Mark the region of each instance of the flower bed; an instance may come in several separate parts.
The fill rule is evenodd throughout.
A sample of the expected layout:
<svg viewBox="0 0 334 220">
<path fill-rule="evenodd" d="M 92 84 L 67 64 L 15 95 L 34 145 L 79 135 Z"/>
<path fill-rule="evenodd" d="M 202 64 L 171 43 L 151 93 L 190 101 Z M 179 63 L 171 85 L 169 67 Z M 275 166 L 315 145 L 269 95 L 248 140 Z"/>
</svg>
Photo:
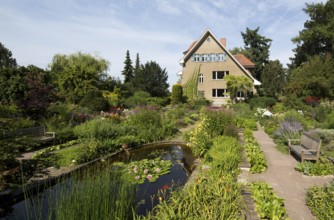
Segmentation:
<svg viewBox="0 0 334 220">
<path fill-rule="evenodd" d="M 334 201 L 333 197 L 334 193 L 334 181 L 333 181 L 327 186 L 322 187 L 320 186 L 314 186 L 308 189 L 307 194 L 306 203 L 308 207 L 309 207 L 311 211 L 317 218 L 321 220 L 334 219 Z"/>
<path fill-rule="evenodd" d="M 255 182 L 251 184 L 252 197 L 254 200 L 256 205 L 255 205 L 258 216 L 262 219 L 269 219 L 276 220 L 287 219 L 287 214 L 284 205 L 284 200 L 276 195 L 273 191 L 272 187 L 267 184 L 268 183 L 262 182 Z"/>
<path fill-rule="evenodd" d="M 334 173 L 334 167 L 333 163 L 326 158 L 322 157 L 320 157 L 319 162 L 315 162 L 317 163 L 307 161 L 300 163 L 297 164 L 295 168 L 298 172 L 300 172 L 305 175 L 312 176 L 316 176 L 333 175 Z"/>
<path fill-rule="evenodd" d="M 247 160 L 250 162 L 251 166 L 250 171 L 253 173 L 261 173 L 266 171 L 267 169 L 267 162 L 263 153 L 260 148 L 260 146 L 256 141 L 253 136 L 253 134 L 251 130 L 247 129 L 245 129 L 244 134 L 246 143 L 245 146 Z"/>
</svg>

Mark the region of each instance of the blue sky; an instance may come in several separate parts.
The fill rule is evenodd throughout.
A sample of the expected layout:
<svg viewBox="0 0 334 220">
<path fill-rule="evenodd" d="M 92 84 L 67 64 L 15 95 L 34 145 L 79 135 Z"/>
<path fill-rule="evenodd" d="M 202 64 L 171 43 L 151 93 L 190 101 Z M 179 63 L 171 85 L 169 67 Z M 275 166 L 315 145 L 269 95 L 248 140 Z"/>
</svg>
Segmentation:
<svg viewBox="0 0 334 220">
<path fill-rule="evenodd" d="M 296 47 L 291 41 L 303 28 L 303 24 L 309 17 L 302 11 L 306 3 L 312 3 L 325 2 L 325 0 L 203 0 L 0 0 L 0 42 L 11 50 L 19 65 L 27 65 L 32 64 L 42 68 L 47 68 L 55 54 L 64 54 L 68 55 L 79 51 L 102 57 L 110 62 L 109 75 L 122 78 L 121 74 L 124 64 L 126 49 L 130 51 L 131 58 L 134 63 L 136 54 L 139 53 L 141 64 L 150 61 L 155 61 L 168 72 L 170 85 L 176 83 L 177 79 L 176 73 L 182 69 L 178 62 L 182 57 L 182 53 L 192 42 L 200 37 L 207 28 L 218 38 L 227 37 L 227 49 L 244 46 L 243 40 L 240 33 L 245 31 L 247 27 L 253 29 L 260 27 L 260 34 L 273 40 L 270 50 L 270 58 L 280 60 L 285 66 L 293 54 L 292 49 Z"/>
</svg>

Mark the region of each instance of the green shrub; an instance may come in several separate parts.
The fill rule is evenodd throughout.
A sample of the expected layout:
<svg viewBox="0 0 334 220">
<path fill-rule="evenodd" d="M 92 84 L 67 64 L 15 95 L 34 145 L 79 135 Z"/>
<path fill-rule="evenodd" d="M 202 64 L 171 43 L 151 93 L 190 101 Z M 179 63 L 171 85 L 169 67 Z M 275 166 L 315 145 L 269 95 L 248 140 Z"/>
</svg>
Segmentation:
<svg viewBox="0 0 334 220">
<path fill-rule="evenodd" d="M 107 99 L 103 97 L 102 93 L 99 91 L 90 91 L 83 97 L 79 104 L 81 107 L 85 107 L 89 109 L 94 112 L 99 111 L 103 111 L 108 110 L 109 106 L 108 100 Z"/>
<path fill-rule="evenodd" d="M 147 99 L 147 104 L 151 106 L 158 106 L 160 107 L 168 105 L 170 103 L 170 99 L 169 98 L 159 97 L 150 97 L 148 98 Z"/>
<path fill-rule="evenodd" d="M 301 97 L 296 95 L 288 94 L 288 95 L 283 97 L 282 99 L 282 103 L 289 108 L 294 109 L 303 110 L 307 109 L 308 106 L 305 104 L 304 99 L 306 97 Z"/>
<path fill-rule="evenodd" d="M 306 203 L 308 207 L 309 207 L 311 211 L 318 219 L 323 220 L 334 219 L 334 201 L 333 197 L 334 193 L 334 181 L 332 181 L 329 185 L 325 186 L 312 186 L 312 187 L 308 189 L 306 197 Z"/>
<path fill-rule="evenodd" d="M 253 118 L 254 116 L 254 111 L 252 111 L 249 104 L 245 103 L 237 103 L 232 105 L 231 106 L 231 107 L 234 111 L 238 117 Z"/>
<path fill-rule="evenodd" d="M 18 117 L 20 118 L 0 118 L 0 132 L 11 130 L 16 130 L 24 128 L 34 127 L 36 126 L 36 122 L 35 121 L 30 119 L 31 118 L 24 118 Z"/>
<path fill-rule="evenodd" d="M 75 127 L 74 132 L 75 136 L 79 138 L 90 139 L 102 140 L 107 139 L 114 139 L 122 134 L 120 131 L 119 126 L 116 125 L 112 123 L 108 120 L 105 120 L 97 118 L 86 122 L 85 123 Z"/>
<path fill-rule="evenodd" d="M 81 151 L 76 156 L 75 154 L 75 159 L 76 163 L 81 164 L 92 160 L 99 157 L 100 156 L 99 151 L 99 141 L 95 139 L 89 139 L 82 143 L 81 144 Z"/>
<path fill-rule="evenodd" d="M 333 112 L 329 114 L 328 114 L 326 122 L 323 123 L 323 127 L 327 129 L 334 129 L 334 112 Z"/>
<path fill-rule="evenodd" d="M 286 112 L 285 113 L 283 116 L 282 121 L 293 121 L 301 123 L 304 128 L 308 130 L 309 129 L 311 128 L 310 123 L 309 119 L 308 121 L 304 114 L 299 112 L 295 110 L 290 110 Z"/>
<path fill-rule="evenodd" d="M 233 137 L 238 139 L 238 137 L 239 129 L 234 125 L 233 124 L 225 126 L 223 135 Z"/>
<path fill-rule="evenodd" d="M 213 165 L 219 168 L 222 172 L 227 173 L 231 173 L 235 172 L 238 168 L 239 164 L 241 160 L 241 155 L 242 147 L 240 143 L 236 138 L 232 137 L 222 136 L 221 136 L 214 138 L 212 146 L 208 152 L 208 156 L 212 162 Z"/>
<path fill-rule="evenodd" d="M 272 111 L 274 114 L 281 113 L 285 112 L 287 109 L 287 107 L 282 103 L 277 103 L 272 107 Z"/>
<path fill-rule="evenodd" d="M 172 103 L 173 105 L 177 104 L 182 103 L 182 95 L 183 97 L 182 89 L 182 85 L 178 84 L 174 84 L 176 85 L 173 85 L 172 90 Z"/>
<path fill-rule="evenodd" d="M 297 171 L 303 173 L 304 175 L 313 176 L 334 175 L 334 165 L 327 159 L 321 157 L 319 161 L 315 163 L 306 161 L 298 164 L 297 165 L 295 168 Z"/>
<path fill-rule="evenodd" d="M 234 119 L 235 123 L 238 126 L 236 127 L 243 128 L 248 128 L 252 130 L 257 130 L 257 127 L 256 120 L 251 118 L 245 118 L 240 116 L 236 116 Z"/>
<path fill-rule="evenodd" d="M 180 219 L 184 220 L 203 219 L 243 219 L 245 206 L 241 193 L 241 186 L 235 181 L 233 176 L 229 174 L 222 175 L 220 177 L 209 172 L 210 173 L 203 173 L 193 182 L 184 188 L 179 188 L 172 192 L 170 198 L 166 200 L 163 199 L 144 219 L 158 220 L 163 219 Z"/>
<path fill-rule="evenodd" d="M 188 145 L 192 150 L 193 154 L 196 156 L 203 156 L 209 149 L 212 144 L 212 137 L 208 132 L 209 123 L 207 119 L 207 117 L 204 117 L 190 133 L 189 136 L 189 141 Z"/>
<path fill-rule="evenodd" d="M 197 99 L 199 100 L 195 100 L 193 104 L 197 109 L 198 109 L 203 106 L 209 106 L 211 104 L 210 100 L 204 99 Z"/>
<path fill-rule="evenodd" d="M 165 139 L 172 135 L 176 133 L 177 131 L 172 124 L 168 124 L 163 121 L 162 113 L 155 108 L 146 107 L 144 108 L 139 108 L 135 109 L 134 114 L 129 116 L 125 122 L 125 124 L 136 127 L 138 139 L 146 143 L 160 140 Z"/>
<path fill-rule="evenodd" d="M 151 96 L 148 92 L 140 91 L 136 91 L 133 96 L 130 97 L 125 100 L 125 106 L 128 108 L 133 108 L 137 106 L 143 106 L 148 104 L 148 98 L 152 97 Z"/>
<path fill-rule="evenodd" d="M 274 134 L 277 129 L 277 127 L 264 127 L 265 132 L 270 136 L 273 137 Z"/>
<path fill-rule="evenodd" d="M 15 105 L 6 105 L 0 104 L 0 118 L 15 118 L 21 115 L 21 112 L 19 108 Z"/>
<path fill-rule="evenodd" d="M 245 129 L 244 132 L 245 142 L 246 140 L 245 148 L 247 160 L 250 162 L 251 166 L 250 171 L 253 173 L 261 173 L 267 170 L 267 162 L 263 152 L 261 151 L 260 146 L 256 141 L 253 136 L 252 131 L 249 129 Z"/>
<path fill-rule="evenodd" d="M 127 118 L 126 123 L 130 125 L 133 125 L 138 126 L 144 128 L 161 127 L 162 125 L 162 119 L 160 111 L 159 112 L 156 108 L 144 107 L 140 107 L 142 108 L 137 108 L 134 110 L 134 114 L 131 115 Z"/>
<path fill-rule="evenodd" d="M 232 125 L 233 120 L 233 116 L 234 116 L 232 112 L 221 108 L 217 109 L 213 109 L 207 108 L 202 111 L 202 118 L 193 131 L 191 131 L 188 145 L 192 148 L 193 153 L 197 156 L 203 156 L 209 149 L 212 144 L 212 139 L 217 136 L 224 135 L 224 130 L 227 125 Z"/>
<path fill-rule="evenodd" d="M 327 119 L 327 114 L 328 116 L 331 112 L 332 111 L 330 107 L 325 106 L 321 105 L 320 105 L 313 108 L 311 114 L 313 119 L 314 118 L 316 121 L 321 122 L 325 122 Z"/>
<path fill-rule="evenodd" d="M 247 139 L 252 140 L 253 138 L 253 131 L 251 129 L 247 128 L 244 130 L 244 137 Z"/>
<path fill-rule="evenodd" d="M 275 139 L 278 139 L 283 143 L 287 145 L 288 143 L 288 139 L 299 139 L 301 135 L 301 133 L 304 129 L 305 128 L 301 122 L 301 121 L 305 119 L 300 119 L 300 115 L 298 112 L 294 111 L 289 111 L 284 115 L 282 120 L 280 121 L 278 129 L 274 132 L 274 135 L 273 135 Z"/>
<path fill-rule="evenodd" d="M 48 109 L 48 116 L 44 121 L 44 123 L 48 129 L 48 130 L 57 132 L 58 131 L 63 129 L 64 127 L 73 126 L 84 122 L 90 118 L 89 114 L 91 113 L 91 110 L 85 107 L 80 107 L 76 105 L 72 104 L 64 103 L 53 103 Z"/>
<path fill-rule="evenodd" d="M 184 118 L 188 110 L 182 106 L 176 106 L 178 107 L 168 110 L 165 114 L 165 118 L 167 121 L 167 123 L 175 123 L 177 120 L 182 119 Z"/>
<path fill-rule="evenodd" d="M 209 135 L 213 137 L 221 135 L 223 135 L 225 127 L 234 123 L 234 116 L 233 112 L 224 108 L 207 108 L 202 111 L 203 117 L 206 117 L 207 123 L 206 127 L 206 131 Z"/>
<path fill-rule="evenodd" d="M 254 97 L 250 99 L 249 98 L 248 102 L 251 107 L 252 110 L 259 108 L 269 108 L 273 107 L 276 103 L 276 99 L 271 97 Z"/>
</svg>

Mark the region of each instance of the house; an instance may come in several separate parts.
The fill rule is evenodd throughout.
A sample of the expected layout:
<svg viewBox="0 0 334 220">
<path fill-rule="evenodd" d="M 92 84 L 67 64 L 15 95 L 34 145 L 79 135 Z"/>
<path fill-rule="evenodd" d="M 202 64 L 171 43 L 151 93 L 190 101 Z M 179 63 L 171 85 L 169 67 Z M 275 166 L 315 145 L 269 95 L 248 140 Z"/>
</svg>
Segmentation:
<svg viewBox="0 0 334 220">
<path fill-rule="evenodd" d="M 186 86 L 191 81 L 196 81 L 195 85 L 197 85 L 197 95 L 213 102 L 214 105 L 218 105 L 227 104 L 230 99 L 228 93 L 226 83 L 224 77 L 228 75 L 245 76 L 249 78 L 253 83 L 253 88 L 251 94 L 256 92 L 255 86 L 261 85 L 262 84 L 251 75 L 251 71 L 255 65 L 242 54 L 232 55 L 226 48 L 226 39 L 224 38 L 219 40 L 212 34 L 210 30 L 206 30 L 204 34 L 196 41 L 191 44 L 187 50 L 183 52 L 184 56 L 180 61 L 180 63 L 183 68 L 179 73 L 181 80 L 181 85 Z M 243 98 L 244 94 L 238 92 L 238 98 Z"/>
</svg>

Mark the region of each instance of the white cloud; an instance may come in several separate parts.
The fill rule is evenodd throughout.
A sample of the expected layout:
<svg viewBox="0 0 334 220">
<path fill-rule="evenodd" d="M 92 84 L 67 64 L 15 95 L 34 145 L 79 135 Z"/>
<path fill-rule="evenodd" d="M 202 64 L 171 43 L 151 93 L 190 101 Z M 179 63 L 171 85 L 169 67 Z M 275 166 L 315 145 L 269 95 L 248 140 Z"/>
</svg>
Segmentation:
<svg viewBox="0 0 334 220">
<path fill-rule="evenodd" d="M 252 29 L 260 26 L 260 34 L 272 39 L 271 57 L 279 60 L 284 63 L 288 62 L 294 46 L 291 42 L 291 38 L 297 35 L 302 28 L 307 17 L 302 10 L 305 6 L 304 1 L 279 0 L 251 0 L 247 1 L 233 0 L 197 0 L 191 1 L 169 0 L 128 0 L 124 1 L 112 0 L 81 1 L 77 0 L 61 0 L 57 1 L 37 0 L 32 2 L 22 1 L 3 0 L 0 9 L 1 42 L 12 51 L 19 64 L 25 65 L 32 64 L 42 67 L 46 67 L 56 53 L 70 54 L 79 51 L 90 53 L 98 51 L 102 57 L 110 61 L 111 65 L 110 69 L 113 76 L 119 76 L 124 64 L 126 50 L 130 50 L 133 60 L 137 51 L 143 63 L 150 60 L 156 61 L 169 72 L 171 84 L 177 80 L 175 74 L 180 68 L 178 61 L 182 56 L 182 52 L 208 28 L 219 38 L 227 37 L 227 48 L 243 46 L 241 34 L 248 27 Z M 309 0 L 306 2 L 325 2 L 325 0 Z"/>
<path fill-rule="evenodd" d="M 177 7 L 176 6 L 175 2 L 173 2 L 166 0 L 158 0 L 157 2 L 156 0 L 157 7 L 160 12 L 173 16 L 174 15 L 179 15 L 181 12 L 179 8 Z"/>
</svg>

